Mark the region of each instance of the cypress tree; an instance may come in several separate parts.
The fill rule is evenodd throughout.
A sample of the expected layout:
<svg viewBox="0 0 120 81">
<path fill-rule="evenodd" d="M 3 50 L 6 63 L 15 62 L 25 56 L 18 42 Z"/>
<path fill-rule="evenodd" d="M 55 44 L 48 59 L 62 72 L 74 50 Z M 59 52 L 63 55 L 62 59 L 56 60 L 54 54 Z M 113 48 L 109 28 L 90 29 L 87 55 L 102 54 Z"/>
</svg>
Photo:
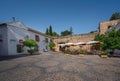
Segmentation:
<svg viewBox="0 0 120 81">
<path fill-rule="evenodd" d="M 49 35 L 49 31 L 47 27 L 46 30 L 46 35 Z"/>
<path fill-rule="evenodd" d="M 49 35 L 52 36 L 53 36 L 52 27 L 50 24 L 49 31 Z"/>
</svg>

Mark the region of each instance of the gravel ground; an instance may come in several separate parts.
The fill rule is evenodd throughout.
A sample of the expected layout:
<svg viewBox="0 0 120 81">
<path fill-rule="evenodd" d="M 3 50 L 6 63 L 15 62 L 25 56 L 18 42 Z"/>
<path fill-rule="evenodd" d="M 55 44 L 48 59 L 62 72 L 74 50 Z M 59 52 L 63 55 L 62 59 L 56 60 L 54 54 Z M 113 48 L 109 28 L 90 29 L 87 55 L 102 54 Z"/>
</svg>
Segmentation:
<svg viewBox="0 0 120 81">
<path fill-rule="evenodd" d="M 72 55 L 65 55 L 61 53 L 55 52 L 48 52 L 38 55 L 36 55 L 26 56 L 9 59 L 1 60 L 0 63 L 0 81 L 120 81 L 120 58 L 100 58 L 99 56 L 93 55 L 95 56 L 89 55 L 82 56 Z"/>
</svg>

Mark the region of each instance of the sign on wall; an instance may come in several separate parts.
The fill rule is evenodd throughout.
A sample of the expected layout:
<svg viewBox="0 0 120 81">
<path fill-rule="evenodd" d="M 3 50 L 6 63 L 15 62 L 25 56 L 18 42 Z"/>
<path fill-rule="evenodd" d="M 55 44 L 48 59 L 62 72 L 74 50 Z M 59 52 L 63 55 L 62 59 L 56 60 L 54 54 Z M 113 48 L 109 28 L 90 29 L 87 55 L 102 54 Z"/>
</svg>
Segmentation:
<svg viewBox="0 0 120 81">
<path fill-rule="evenodd" d="M 21 39 L 19 41 L 20 44 L 23 44 L 24 41 Z"/>
</svg>

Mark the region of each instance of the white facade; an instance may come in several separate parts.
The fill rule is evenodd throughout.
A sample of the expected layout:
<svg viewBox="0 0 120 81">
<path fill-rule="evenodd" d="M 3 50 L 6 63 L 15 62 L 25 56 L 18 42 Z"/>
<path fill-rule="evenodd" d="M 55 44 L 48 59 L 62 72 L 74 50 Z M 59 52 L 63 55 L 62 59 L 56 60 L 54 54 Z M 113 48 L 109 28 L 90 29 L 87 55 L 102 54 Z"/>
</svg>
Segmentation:
<svg viewBox="0 0 120 81">
<path fill-rule="evenodd" d="M 7 55 L 8 53 L 8 46 L 7 48 L 8 44 L 8 40 L 7 35 L 8 37 L 7 33 L 7 29 L 8 28 L 4 27 L 4 25 L 0 27 L 0 55 Z"/>
<path fill-rule="evenodd" d="M 27 54 L 27 51 L 24 47 L 24 51 L 20 52 L 17 51 L 17 45 L 21 45 L 20 44 L 21 39 L 23 41 L 27 39 L 31 39 L 35 40 L 37 42 L 38 46 L 38 53 L 40 53 L 44 51 L 44 49 L 48 48 L 46 49 L 49 50 L 48 43 L 45 42 L 45 39 L 48 38 L 48 42 L 50 42 L 50 37 L 47 36 L 43 34 L 40 34 L 36 32 L 29 31 L 29 28 L 25 27 L 25 25 L 19 21 L 15 21 L 13 22 L 7 23 L 0 25 L 0 55 L 12 55 L 23 54 Z M 39 38 L 40 40 L 41 41 L 37 41 L 35 39 L 36 34 Z"/>
</svg>

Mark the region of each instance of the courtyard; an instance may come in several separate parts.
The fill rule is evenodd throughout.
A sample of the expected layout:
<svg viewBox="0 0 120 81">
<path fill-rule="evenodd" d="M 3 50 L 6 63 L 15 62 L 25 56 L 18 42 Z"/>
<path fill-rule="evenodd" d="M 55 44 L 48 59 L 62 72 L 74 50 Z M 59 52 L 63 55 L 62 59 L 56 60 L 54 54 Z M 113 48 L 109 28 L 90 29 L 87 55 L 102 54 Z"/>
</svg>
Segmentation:
<svg viewBox="0 0 120 81">
<path fill-rule="evenodd" d="M 83 56 L 73 55 L 66 55 L 59 52 L 47 52 L 37 55 L 29 55 L 21 57 L 5 59 L 4 61 L 4 59 L 0 61 L 0 81 L 120 81 L 120 58 L 100 58 L 99 56 L 95 55 L 87 55 Z"/>
</svg>

